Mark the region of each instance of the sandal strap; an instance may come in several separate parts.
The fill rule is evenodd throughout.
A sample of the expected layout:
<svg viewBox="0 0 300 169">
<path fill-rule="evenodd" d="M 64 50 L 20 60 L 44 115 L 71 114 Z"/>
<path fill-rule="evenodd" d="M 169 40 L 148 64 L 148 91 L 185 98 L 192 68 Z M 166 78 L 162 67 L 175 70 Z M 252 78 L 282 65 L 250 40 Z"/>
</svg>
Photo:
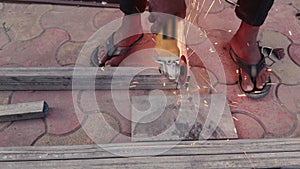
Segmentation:
<svg viewBox="0 0 300 169">
<path fill-rule="evenodd" d="M 271 79 L 269 76 L 267 83 L 265 83 L 262 89 L 257 88 L 256 79 L 256 78 L 261 70 L 267 66 L 266 62 L 265 61 L 265 55 L 263 54 L 262 47 L 259 47 L 261 52 L 261 57 L 260 61 L 256 64 L 249 64 L 244 61 L 240 58 L 238 56 L 233 50 L 234 49 L 230 48 L 230 53 L 231 57 L 234 61 L 239 67 L 241 69 L 247 73 L 249 75 L 250 75 L 251 80 L 254 85 L 254 86 L 253 90 L 249 91 L 244 90 L 241 84 L 242 84 L 242 79 L 243 81 L 240 71 L 238 81 L 240 88 L 248 97 L 255 99 L 261 98 L 267 95 L 270 91 L 271 86 L 266 84 L 271 83 Z"/>
<path fill-rule="evenodd" d="M 107 39 L 106 46 L 108 51 L 107 52 L 107 60 L 111 60 L 110 59 L 116 56 L 123 55 L 127 54 L 130 49 L 134 46 L 143 38 L 144 34 L 142 33 L 140 37 L 127 47 L 120 47 L 115 45 L 114 42 L 113 38 L 115 34 L 115 32 L 113 32 L 111 36 Z"/>
<path fill-rule="evenodd" d="M 260 61 L 256 64 L 249 64 L 238 57 L 236 53 L 231 49 L 230 48 L 231 55 L 236 64 L 248 74 L 250 75 L 252 81 L 254 82 L 257 80 L 255 80 L 257 76 L 262 69 L 266 67 L 266 64 L 264 55 L 261 52 L 261 57 Z"/>
</svg>

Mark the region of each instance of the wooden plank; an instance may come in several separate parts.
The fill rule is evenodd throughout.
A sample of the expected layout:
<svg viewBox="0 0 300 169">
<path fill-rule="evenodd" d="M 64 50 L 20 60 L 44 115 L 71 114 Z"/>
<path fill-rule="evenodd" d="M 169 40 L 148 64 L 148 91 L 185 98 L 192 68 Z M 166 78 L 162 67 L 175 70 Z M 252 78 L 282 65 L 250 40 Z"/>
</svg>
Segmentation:
<svg viewBox="0 0 300 169">
<path fill-rule="evenodd" d="M 31 119 L 42 118 L 46 117 L 48 114 L 48 108 L 49 110 L 47 103 L 44 101 L 40 101 L 36 102 L 21 103 L 5 105 L 0 105 L 0 122 L 10 121 L 23 120 Z"/>
<path fill-rule="evenodd" d="M 68 146 L 40 147 L 0 147 L 0 167 L 3 168 L 85 168 L 115 168 L 119 167 L 138 168 L 206 168 L 272 168 L 289 167 L 300 168 L 300 138 L 281 138 L 279 139 L 236 140 L 220 140 L 198 141 L 168 142 L 149 142 L 127 143 L 96 145 Z"/>
<path fill-rule="evenodd" d="M 121 89 L 176 89 L 176 82 L 171 82 L 164 76 L 159 73 L 158 68 L 128 67 L 116 67 L 104 68 L 82 67 L 78 68 L 66 67 L 53 67 L 49 68 L 0 68 L 0 90 L 75 90 L 98 90 Z"/>
<path fill-rule="evenodd" d="M 132 110 L 131 114 L 132 122 L 131 120 L 132 137 L 132 141 L 139 141 L 184 140 L 215 139 L 229 139 L 238 138 L 229 106 L 225 95 L 220 94 L 204 95 L 199 96 L 197 95 L 185 95 L 182 94 L 178 95 L 168 95 L 164 96 L 158 95 L 152 95 L 150 100 L 148 96 L 133 96 L 131 103 L 137 108 Z"/>
</svg>

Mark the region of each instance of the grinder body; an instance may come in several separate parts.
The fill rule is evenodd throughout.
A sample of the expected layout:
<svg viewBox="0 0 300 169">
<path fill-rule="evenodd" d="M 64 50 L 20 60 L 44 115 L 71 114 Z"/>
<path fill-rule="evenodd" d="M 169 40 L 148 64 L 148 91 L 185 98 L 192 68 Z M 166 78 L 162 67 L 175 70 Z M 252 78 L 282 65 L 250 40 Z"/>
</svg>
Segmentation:
<svg viewBox="0 0 300 169">
<path fill-rule="evenodd" d="M 189 71 L 188 73 L 189 68 L 188 59 L 185 55 L 181 55 L 181 53 L 179 47 L 178 48 L 180 42 L 178 42 L 179 37 L 178 33 L 179 23 L 179 19 L 174 16 L 173 16 L 168 19 L 168 20 L 163 26 L 161 32 L 156 35 L 155 52 L 153 59 L 157 62 L 160 63 L 160 72 L 165 75 L 172 81 L 176 81 L 178 85 L 178 88 L 187 88 L 189 77 Z"/>
</svg>

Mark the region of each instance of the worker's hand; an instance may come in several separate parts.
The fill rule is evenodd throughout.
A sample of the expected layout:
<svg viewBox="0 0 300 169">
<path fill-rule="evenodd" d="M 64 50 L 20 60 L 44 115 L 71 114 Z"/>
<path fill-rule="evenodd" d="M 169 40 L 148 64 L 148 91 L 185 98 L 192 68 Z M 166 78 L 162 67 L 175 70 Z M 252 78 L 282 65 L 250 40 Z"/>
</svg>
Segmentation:
<svg viewBox="0 0 300 169">
<path fill-rule="evenodd" d="M 154 33 L 158 33 L 161 29 L 163 25 L 167 22 L 171 15 L 174 15 L 178 17 L 185 18 L 186 14 L 186 5 L 185 0 L 149 0 L 149 4 L 150 12 L 155 12 L 150 15 L 149 20 L 151 22 L 153 22 L 153 24 L 151 28 L 151 31 Z M 170 15 L 166 15 L 169 14 L 171 14 Z"/>
</svg>

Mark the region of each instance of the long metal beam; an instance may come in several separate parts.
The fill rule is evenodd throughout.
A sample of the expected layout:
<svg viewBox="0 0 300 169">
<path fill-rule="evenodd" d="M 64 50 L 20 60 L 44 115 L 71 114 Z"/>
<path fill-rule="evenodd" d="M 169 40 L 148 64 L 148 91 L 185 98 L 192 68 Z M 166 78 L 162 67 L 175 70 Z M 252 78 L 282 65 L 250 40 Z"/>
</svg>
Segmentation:
<svg viewBox="0 0 300 169">
<path fill-rule="evenodd" d="M 109 8 L 119 8 L 119 1 L 117 0 L 102 0 L 104 1 L 98 0 L 0 0 L 0 2 L 11 3 L 31 3 L 50 4 L 64 5 L 81 6 L 96 7 Z"/>
<path fill-rule="evenodd" d="M 274 168 L 299 169 L 300 165 L 300 138 L 280 138 L 276 139 L 268 139 L 248 140 L 244 139 L 238 140 L 219 140 L 176 142 L 146 142 L 91 145 L 44 147 L 37 146 L 27 147 L 0 147 L 0 168 L 12 169 L 19 168 L 25 169 L 40 168 L 60 168 L 65 169 L 74 168 L 78 169 L 87 168 L 131 168 L 135 169 L 146 168 L 193 168 L 197 169 L 202 168 L 230 168 L 234 169 L 247 168 Z"/>
<path fill-rule="evenodd" d="M 169 81 L 164 75 L 160 74 L 158 68 L 154 67 L 110 67 L 106 68 L 88 67 L 73 68 L 71 67 L 60 67 L 40 68 L 36 67 L 27 68 L 24 67 L 20 68 L 0 68 L 0 90 L 5 91 L 28 90 L 30 91 L 35 90 L 92 90 L 129 89 L 139 89 L 143 90 L 152 89 L 176 89 L 176 82 Z"/>
</svg>

